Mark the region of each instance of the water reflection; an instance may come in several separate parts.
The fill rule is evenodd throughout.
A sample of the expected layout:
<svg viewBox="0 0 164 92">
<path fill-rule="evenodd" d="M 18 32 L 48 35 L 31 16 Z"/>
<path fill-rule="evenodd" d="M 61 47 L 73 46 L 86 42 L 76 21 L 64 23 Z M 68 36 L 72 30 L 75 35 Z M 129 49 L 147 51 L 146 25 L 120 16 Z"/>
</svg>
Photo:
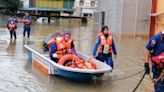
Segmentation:
<svg viewBox="0 0 164 92">
<path fill-rule="evenodd" d="M 9 45 L 7 47 L 6 51 L 7 51 L 9 55 L 13 56 L 15 53 L 16 44 L 16 40 L 14 40 L 10 39 Z"/>
</svg>

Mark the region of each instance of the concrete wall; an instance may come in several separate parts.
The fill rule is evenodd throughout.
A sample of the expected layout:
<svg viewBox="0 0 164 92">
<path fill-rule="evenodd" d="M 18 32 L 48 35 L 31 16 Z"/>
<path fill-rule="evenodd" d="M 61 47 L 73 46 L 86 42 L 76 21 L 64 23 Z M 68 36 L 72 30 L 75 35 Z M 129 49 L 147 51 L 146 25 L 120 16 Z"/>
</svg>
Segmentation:
<svg viewBox="0 0 164 92">
<path fill-rule="evenodd" d="M 29 0 L 21 0 L 19 1 L 23 2 L 23 7 L 25 8 L 29 8 Z"/>
<path fill-rule="evenodd" d="M 139 0 L 124 0 L 123 4 L 123 8 L 122 21 L 122 33 L 127 34 L 134 34 L 136 26 L 136 19 L 137 15 L 136 17 L 137 13 L 136 15 L 137 11 L 136 13 L 137 1 Z"/>
<path fill-rule="evenodd" d="M 105 25 L 109 26 L 110 29 L 113 33 L 118 34 L 127 34 L 136 35 L 140 34 L 145 35 L 145 34 L 147 35 L 149 31 L 149 21 L 150 15 L 149 17 L 150 11 L 151 0 L 98 0 L 98 3 L 97 12 L 105 11 Z M 101 17 L 101 14 L 100 15 Z"/>
<path fill-rule="evenodd" d="M 97 12 L 100 12 L 105 11 L 105 25 L 109 26 L 110 30 L 115 33 L 121 33 L 122 15 L 121 17 L 122 13 L 122 4 L 123 6 L 122 2 L 124 1 L 120 0 L 98 0 L 98 3 Z M 100 17 L 100 21 L 101 23 L 101 19 Z M 101 14 L 100 15 L 101 17 Z"/>
<path fill-rule="evenodd" d="M 157 12 L 159 13 L 164 12 L 164 0 L 157 0 Z"/>
<path fill-rule="evenodd" d="M 164 0 L 158 0 L 157 3 L 157 13 L 163 13 L 155 17 L 156 18 L 155 23 L 155 34 L 159 33 L 161 30 L 164 30 L 164 7 L 163 3 L 164 5 Z"/>
<path fill-rule="evenodd" d="M 150 26 L 150 20 L 151 6 L 151 0 L 138 0 L 137 15 L 136 19 L 137 17 L 136 22 L 136 27 L 135 32 L 136 30 L 135 34 L 137 34 L 140 35 L 138 34 L 145 35 L 145 34 L 148 35 L 149 34 Z"/>
</svg>

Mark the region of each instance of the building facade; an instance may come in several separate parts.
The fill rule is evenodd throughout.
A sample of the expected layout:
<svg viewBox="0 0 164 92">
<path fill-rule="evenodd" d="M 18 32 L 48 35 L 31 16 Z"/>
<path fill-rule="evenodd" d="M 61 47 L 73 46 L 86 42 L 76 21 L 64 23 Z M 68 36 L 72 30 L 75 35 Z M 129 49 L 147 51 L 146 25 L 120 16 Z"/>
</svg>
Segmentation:
<svg viewBox="0 0 164 92">
<path fill-rule="evenodd" d="M 22 7 L 27 8 L 33 7 L 48 8 L 73 8 L 74 4 L 74 1 L 76 0 L 20 0 L 22 4 Z"/>
<path fill-rule="evenodd" d="M 39 7 L 44 8 L 42 7 L 47 8 L 73 8 L 74 2 L 74 0 L 35 0 L 35 7 Z"/>
<path fill-rule="evenodd" d="M 75 0 L 74 5 L 75 12 L 74 13 L 75 16 L 83 16 L 81 17 L 86 16 L 92 16 L 97 6 L 97 0 Z"/>
<path fill-rule="evenodd" d="M 21 4 L 22 8 L 19 9 L 21 13 L 22 12 L 26 11 L 31 13 L 31 15 L 39 17 L 42 16 L 46 17 L 53 16 L 71 16 L 73 14 L 74 10 L 73 11 L 74 1 L 76 0 L 21 0 Z"/>
<path fill-rule="evenodd" d="M 31 1 L 27 0 L 20 0 L 21 6 L 21 7 L 25 8 L 29 8 L 30 7 L 30 3 L 29 2 Z"/>
<path fill-rule="evenodd" d="M 136 35 L 147 35 L 149 34 L 150 20 L 150 16 L 149 16 L 151 12 L 151 0 L 98 0 L 97 7 L 94 17 L 99 19 L 98 20 L 94 22 L 96 27 L 97 26 L 99 25 L 99 30 L 103 24 L 109 26 L 110 30 L 115 34 L 121 34 Z"/>
</svg>

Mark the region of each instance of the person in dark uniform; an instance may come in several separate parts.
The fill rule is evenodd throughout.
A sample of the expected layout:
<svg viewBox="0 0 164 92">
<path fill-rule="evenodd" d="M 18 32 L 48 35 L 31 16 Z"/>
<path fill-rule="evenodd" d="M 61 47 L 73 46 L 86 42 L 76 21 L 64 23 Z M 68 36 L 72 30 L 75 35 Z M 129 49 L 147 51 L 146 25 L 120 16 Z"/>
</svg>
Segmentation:
<svg viewBox="0 0 164 92">
<path fill-rule="evenodd" d="M 163 76 L 164 71 L 164 67 L 163 63 L 164 63 L 162 60 L 161 63 L 156 63 L 154 62 L 158 62 L 153 60 L 154 57 L 158 57 L 163 58 L 164 61 L 164 54 L 162 56 L 162 53 L 164 53 L 164 34 L 164 30 L 160 32 L 151 38 L 146 46 L 145 57 L 146 55 L 145 62 L 145 66 L 144 64 L 145 69 L 145 73 L 148 74 L 150 73 L 150 70 L 148 62 L 149 62 L 149 59 L 151 59 L 152 63 L 152 68 L 153 78 L 155 82 L 154 84 L 154 88 L 155 92 L 164 92 L 164 81 L 162 76 Z M 160 64 L 160 68 L 159 69 L 159 64 Z"/>
</svg>

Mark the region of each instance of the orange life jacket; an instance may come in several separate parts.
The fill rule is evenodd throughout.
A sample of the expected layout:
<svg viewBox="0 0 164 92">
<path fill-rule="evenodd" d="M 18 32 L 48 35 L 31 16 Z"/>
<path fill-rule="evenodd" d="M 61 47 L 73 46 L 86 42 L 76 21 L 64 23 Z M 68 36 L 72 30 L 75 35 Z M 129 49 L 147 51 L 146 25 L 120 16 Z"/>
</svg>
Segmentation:
<svg viewBox="0 0 164 92">
<path fill-rule="evenodd" d="M 28 20 L 26 19 L 21 21 L 25 24 L 30 24 L 32 23 Z"/>
<path fill-rule="evenodd" d="M 103 33 L 99 33 L 98 35 L 100 38 L 100 44 L 98 49 L 98 53 L 103 53 L 103 51 L 104 45 L 108 45 L 109 46 L 108 51 L 108 53 L 112 53 L 112 35 L 109 31 L 108 34 L 107 40 L 104 34 Z"/>
<path fill-rule="evenodd" d="M 72 54 L 68 54 L 59 59 L 58 64 L 63 65 L 68 61 L 66 60 L 78 61 L 81 59 L 77 56 Z"/>
<path fill-rule="evenodd" d="M 57 53 L 57 58 L 59 58 L 66 54 L 67 52 L 66 48 L 62 40 L 62 38 L 58 38 L 60 39 L 56 38 L 55 42 L 57 46 L 57 48 L 56 55 Z"/>
<path fill-rule="evenodd" d="M 72 49 L 71 45 L 74 40 L 73 39 L 72 37 L 71 39 L 70 39 L 67 41 L 66 42 L 63 38 L 62 43 L 63 41 L 65 48 L 66 46 L 67 53 L 72 54 L 70 51 L 71 47 Z"/>
<path fill-rule="evenodd" d="M 97 65 L 94 63 L 89 61 L 85 61 L 81 59 L 79 59 L 81 58 L 77 56 L 72 54 L 69 54 L 65 55 L 59 59 L 58 64 L 63 65 L 67 67 L 73 68 L 86 69 L 97 69 Z M 68 60 L 71 60 L 71 62 L 68 62 Z"/>
<path fill-rule="evenodd" d="M 67 49 L 71 49 L 72 48 L 71 45 L 74 40 L 73 39 L 72 37 L 71 39 L 70 39 L 67 41 L 66 42 L 63 38 L 63 42 L 66 48 Z"/>
</svg>

